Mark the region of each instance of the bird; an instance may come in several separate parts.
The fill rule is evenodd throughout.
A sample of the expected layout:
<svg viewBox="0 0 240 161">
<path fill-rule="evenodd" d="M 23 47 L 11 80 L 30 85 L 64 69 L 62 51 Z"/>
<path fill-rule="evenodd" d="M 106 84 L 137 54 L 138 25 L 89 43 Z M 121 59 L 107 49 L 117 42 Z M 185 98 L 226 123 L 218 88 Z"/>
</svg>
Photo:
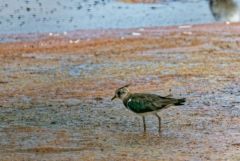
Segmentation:
<svg viewBox="0 0 240 161">
<path fill-rule="evenodd" d="M 240 11 L 237 2 L 234 0 L 210 0 L 209 2 L 209 6 L 212 13 L 216 21 L 221 21 L 236 22 L 240 21 Z"/>
<path fill-rule="evenodd" d="M 127 88 L 131 85 L 129 84 L 126 85 L 115 90 L 115 93 L 111 100 L 113 101 L 113 100 L 117 98 L 123 101 L 124 106 L 131 111 L 142 116 L 143 123 L 144 133 L 146 133 L 146 128 L 145 117 L 147 114 L 151 114 L 155 115 L 158 119 L 159 128 L 158 130 L 160 134 L 161 132 L 161 118 L 158 114 L 159 110 L 165 109 L 171 106 L 177 106 L 184 105 L 184 104 L 186 100 L 187 99 L 183 98 L 178 99 L 174 98 L 170 95 L 164 97 L 156 94 L 142 93 L 131 93 L 129 89 Z"/>
</svg>

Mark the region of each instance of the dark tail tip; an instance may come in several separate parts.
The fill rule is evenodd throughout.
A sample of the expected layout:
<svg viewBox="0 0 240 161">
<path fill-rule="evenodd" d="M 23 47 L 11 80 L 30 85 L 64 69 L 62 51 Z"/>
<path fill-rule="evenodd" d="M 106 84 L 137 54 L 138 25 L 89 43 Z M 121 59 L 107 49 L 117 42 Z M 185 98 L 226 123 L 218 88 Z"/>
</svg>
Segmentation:
<svg viewBox="0 0 240 161">
<path fill-rule="evenodd" d="M 182 99 L 178 99 L 176 103 L 174 105 L 178 106 L 179 105 L 185 105 L 183 104 L 187 101 L 186 100 L 185 98 L 180 98 Z"/>
</svg>

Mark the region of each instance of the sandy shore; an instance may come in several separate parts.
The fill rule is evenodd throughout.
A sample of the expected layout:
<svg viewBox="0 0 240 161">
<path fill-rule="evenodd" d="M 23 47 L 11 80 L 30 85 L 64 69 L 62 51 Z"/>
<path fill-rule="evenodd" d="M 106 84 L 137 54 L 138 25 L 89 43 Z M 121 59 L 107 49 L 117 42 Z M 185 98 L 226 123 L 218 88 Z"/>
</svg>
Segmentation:
<svg viewBox="0 0 240 161">
<path fill-rule="evenodd" d="M 146 28 L 126 30 L 84 31 L 78 31 L 61 34 L 51 33 L 39 35 L 6 35 L 1 37 L 15 41 L 0 44 L 0 142 L 0 160 L 114 160 L 240 160 L 240 123 L 240 24 L 211 24 L 206 25 L 153 28 Z M 128 83 L 132 83 L 130 89 L 135 92 L 146 92 L 167 95 L 170 89 L 174 97 L 187 97 L 186 105 L 179 107 L 173 107 L 160 112 L 162 119 L 162 133 L 159 137 L 157 130 L 157 119 L 151 116 L 147 118 L 148 135 L 144 135 L 140 118 L 124 108 L 120 101 L 110 101 L 115 89 Z"/>
</svg>

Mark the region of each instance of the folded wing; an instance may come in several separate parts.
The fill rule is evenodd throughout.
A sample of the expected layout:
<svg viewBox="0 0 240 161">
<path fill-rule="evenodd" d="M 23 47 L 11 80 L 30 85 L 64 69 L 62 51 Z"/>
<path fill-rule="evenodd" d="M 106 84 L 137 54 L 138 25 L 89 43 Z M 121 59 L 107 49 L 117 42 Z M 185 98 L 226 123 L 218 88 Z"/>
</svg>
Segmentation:
<svg viewBox="0 0 240 161">
<path fill-rule="evenodd" d="M 185 101 L 185 99 L 178 99 L 167 97 L 162 97 L 158 95 L 152 94 L 144 94 L 138 93 L 140 94 L 135 93 L 137 94 L 133 94 L 128 100 L 127 104 L 127 108 L 128 108 L 134 112 L 138 113 L 142 113 L 156 111 L 161 109 L 166 108 L 172 105 L 183 105 L 183 104 Z"/>
</svg>

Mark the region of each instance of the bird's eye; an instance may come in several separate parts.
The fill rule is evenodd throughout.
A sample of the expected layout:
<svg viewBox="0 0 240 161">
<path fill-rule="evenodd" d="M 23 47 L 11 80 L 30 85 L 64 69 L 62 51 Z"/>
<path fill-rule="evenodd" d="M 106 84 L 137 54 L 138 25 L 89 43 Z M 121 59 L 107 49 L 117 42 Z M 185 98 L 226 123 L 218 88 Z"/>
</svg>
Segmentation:
<svg viewBox="0 0 240 161">
<path fill-rule="evenodd" d="M 118 90 L 117 95 L 120 95 L 122 93 L 119 91 Z"/>
</svg>

